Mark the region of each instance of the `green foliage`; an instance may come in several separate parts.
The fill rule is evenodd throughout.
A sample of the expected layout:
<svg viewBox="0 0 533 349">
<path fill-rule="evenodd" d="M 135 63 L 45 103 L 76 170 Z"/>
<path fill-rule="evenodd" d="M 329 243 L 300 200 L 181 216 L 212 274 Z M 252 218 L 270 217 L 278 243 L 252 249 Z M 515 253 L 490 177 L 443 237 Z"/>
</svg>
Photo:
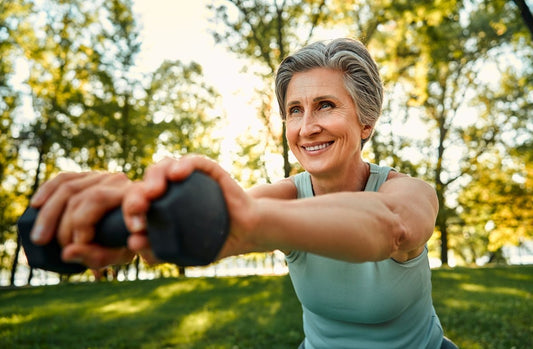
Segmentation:
<svg viewBox="0 0 533 349">
<path fill-rule="evenodd" d="M 158 125 L 159 139 L 160 145 L 169 152 L 177 154 L 182 154 L 194 152 L 203 154 L 215 159 L 219 156 L 220 148 L 218 141 L 220 136 L 212 132 L 221 120 L 216 107 L 219 100 L 219 94 L 202 79 L 202 67 L 196 63 L 185 64 L 179 61 L 166 61 L 152 74 L 151 84 L 146 91 L 145 105 L 147 105 L 147 112 Z"/>
<path fill-rule="evenodd" d="M 224 0 L 208 6 L 214 13 L 214 37 L 231 51 L 261 65 L 267 82 L 282 58 L 295 49 L 314 39 L 317 32 L 330 29 L 363 39 L 378 62 L 389 95 L 382 118 L 373 140 L 365 150 L 365 156 L 373 161 L 386 164 L 434 183 L 439 198 L 440 210 L 437 222 L 437 235 L 441 237 L 441 258 L 447 263 L 448 241 L 463 256 L 488 249 L 489 240 L 474 232 L 479 230 L 479 224 L 470 226 L 457 200 L 457 193 L 468 189 L 471 182 L 477 180 L 476 170 L 494 149 L 504 147 L 508 155 L 524 141 L 531 139 L 531 89 L 533 47 L 517 6 L 509 1 L 364 1 L 299 1 L 252 1 Z M 272 120 L 264 116 L 273 114 L 267 96 L 273 92 L 262 91 L 257 94 L 262 102 L 258 113 L 272 137 Z M 516 224 L 502 222 L 508 232 L 499 239 L 500 243 L 517 241 L 511 236 Z M 399 134 L 397 129 L 417 121 L 423 126 L 421 130 L 413 130 L 408 134 Z M 290 174 L 293 164 L 288 165 L 287 149 L 284 143 L 285 175 Z M 488 67 L 493 67 L 492 78 L 486 79 Z M 528 198 L 522 189 L 516 197 Z M 493 183 L 492 188 L 497 191 L 505 190 Z M 531 231 L 531 225 L 526 221 L 524 230 Z M 253 156 L 253 142 L 247 148 Z M 485 225 L 491 217 L 483 215 Z M 248 164 L 260 165 L 259 159 Z M 501 172 L 503 178 L 512 172 Z M 493 204 L 491 195 L 486 205 Z M 504 57 L 512 57 L 513 63 Z M 469 241 L 478 237 L 480 241 Z M 531 235 L 520 233 L 521 237 Z"/>
<path fill-rule="evenodd" d="M 16 108 L 20 106 L 20 93 L 13 88 L 13 81 L 15 73 L 15 66 L 17 58 L 20 53 L 17 40 L 13 37 L 15 33 L 25 33 L 29 37 L 33 34 L 28 28 L 26 17 L 31 12 L 31 5 L 25 1 L 16 1 L 9 0 L 0 2 L 0 57 L 0 107 L 0 238 L 1 242 L 12 239 L 17 235 L 14 229 L 15 220 L 25 203 L 24 197 L 20 197 L 21 192 L 24 193 L 24 186 L 18 186 L 16 178 L 24 172 L 17 161 L 20 153 L 21 137 L 16 131 L 14 127 L 16 123 L 14 115 Z M 12 250 L 10 245 L 0 245 L 0 266 L 9 264 Z"/>
<path fill-rule="evenodd" d="M 216 24 L 222 22 L 222 26 L 217 26 L 212 30 L 212 34 L 217 42 L 222 42 L 226 44 L 229 50 L 245 58 L 258 62 L 268 68 L 265 72 L 266 76 L 271 75 L 277 68 L 282 59 L 294 49 L 299 47 L 310 39 L 317 24 L 323 21 L 327 13 L 326 1 L 320 0 L 290 1 L 282 1 L 284 2 L 257 0 L 229 0 L 225 1 L 217 1 L 207 7 L 216 14 L 212 21 Z"/>
<path fill-rule="evenodd" d="M 37 2 L 8 1 L 0 3 L 0 50 L 3 58 L 0 64 L 0 142 L 2 149 L 0 157 L 0 234 L 1 242 L 15 241 L 15 221 L 27 204 L 27 199 L 41 182 L 61 170 L 100 169 L 124 172 L 132 179 L 140 179 L 145 168 L 163 153 L 177 155 L 187 152 L 201 153 L 217 159 L 219 152 L 217 137 L 213 132 L 220 120 L 216 113 L 218 94 L 203 81 L 201 68 L 197 63 L 166 62 L 149 77 L 135 73 L 136 57 L 140 49 L 139 30 L 130 0 L 95 1 L 90 4 L 84 1 L 45 0 Z M 24 81 L 15 85 L 10 80 L 16 70 Z M 1 248 L 1 266 L 5 268 L 6 264 L 7 248 Z M 25 107 L 17 109 L 23 99 Z M 21 71 L 27 70 L 27 76 L 21 75 Z"/>
<path fill-rule="evenodd" d="M 463 251 L 463 258 L 468 262 L 473 262 L 476 258 L 488 252 L 496 252 L 507 244 L 519 245 L 523 241 L 533 238 L 533 205 L 530 199 L 532 195 L 533 173 L 531 160 L 525 159 L 532 153 L 525 151 L 521 157 L 517 157 L 517 162 L 504 161 L 499 154 L 494 154 L 489 158 L 478 164 L 472 172 L 472 179 L 469 186 L 464 189 L 458 199 L 461 208 L 462 228 L 465 239 L 460 239 L 454 244 L 468 244 L 468 248 L 457 248 L 456 250 Z"/>
<path fill-rule="evenodd" d="M 373 140 L 365 149 L 365 156 L 375 162 L 387 164 L 434 183 L 441 204 L 436 235 L 442 237 L 443 255 L 449 243 L 468 263 L 489 250 L 494 251 L 506 243 L 517 243 L 532 236 L 531 207 L 532 122 L 533 49 L 530 35 L 515 4 L 510 1 L 423 1 L 333 1 L 314 0 L 298 1 L 218 0 L 211 3 L 214 38 L 240 57 L 254 63 L 254 71 L 265 80 L 265 87 L 257 93 L 258 115 L 265 125 L 265 134 L 240 137 L 241 149 L 235 155 L 236 175 L 246 186 L 261 180 L 269 182 L 265 153 L 283 153 L 284 173 L 289 175 L 300 169 L 289 162 L 288 149 L 273 104 L 272 78 L 277 65 L 288 53 L 318 37 L 318 32 L 331 29 L 364 39 L 379 63 L 389 96 L 380 125 Z M 219 153 L 219 134 L 213 131 L 224 113 L 217 110 L 218 96 L 203 80 L 201 67 L 194 63 L 165 62 L 149 76 L 135 76 L 133 69 L 140 46 L 139 29 L 131 10 L 132 0 L 65 1 L 59 0 L 29 1 L 0 1 L 0 180 L 0 241 L 13 240 L 14 222 L 37 184 L 62 168 L 66 157 L 79 168 L 105 169 L 125 172 L 132 178 L 139 178 L 145 168 L 159 156 L 197 152 L 216 158 Z M 15 89 L 12 81 L 16 66 L 28 71 L 22 90 Z M 397 132 L 406 125 L 413 125 L 413 119 L 423 125 L 423 130 L 410 127 L 408 135 Z M 32 110 L 34 118 L 26 114 L 28 109 Z M 21 101 L 30 101 L 22 109 Z"/>
<path fill-rule="evenodd" d="M 133 72 L 140 47 L 138 27 L 131 10 L 132 3 L 128 0 L 101 1 L 100 5 L 85 6 L 82 1 L 58 2 L 50 0 L 32 14 L 35 20 L 45 15 L 46 21 L 41 26 L 44 33 L 23 47 L 29 58 L 30 76 L 28 83 L 32 90 L 33 107 L 37 116 L 34 123 L 24 131 L 31 136 L 30 147 L 35 147 L 42 155 L 45 168 L 44 179 L 58 167 L 58 158 L 68 157 L 83 168 L 123 171 L 133 178 L 139 178 L 157 151 L 172 144 L 180 144 L 180 153 L 194 151 L 214 157 L 218 155 L 217 149 L 208 146 L 205 137 L 215 125 L 216 119 L 206 111 L 215 108 L 216 94 L 211 87 L 199 82 L 202 69 L 194 63 L 187 67 L 178 62 L 174 63 L 166 62 L 148 79 Z M 167 113 L 163 121 L 159 118 L 160 108 Z M 163 90 L 170 92 L 166 98 L 162 99 Z"/>
<path fill-rule="evenodd" d="M 170 279 L 114 283 L 90 283 L 0 290 L 0 347 L 34 348 L 68 348 L 73 347 L 130 348 L 296 348 L 303 338 L 301 309 L 288 276 L 274 277 L 255 276 L 249 277 Z M 533 285 L 533 267 L 494 268 L 466 269 L 462 268 L 433 270 L 433 292 L 434 304 L 446 334 L 463 349 L 527 348 L 531 341 L 531 321 Z"/>
<path fill-rule="evenodd" d="M 325 22 L 329 10 L 325 0 L 286 1 L 242 0 L 221 0 L 207 6 L 213 13 L 212 22 L 214 26 L 211 32 L 217 43 L 223 43 L 229 50 L 237 55 L 253 62 L 257 68 L 255 72 L 264 80 L 264 88 L 257 91 L 257 98 L 259 102 L 258 115 L 265 125 L 265 135 L 257 137 L 264 140 L 259 146 L 263 152 L 281 153 L 283 157 L 283 164 L 284 176 L 288 177 L 292 172 L 293 165 L 289 162 L 289 151 L 285 136 L 284 126 L 277 127 L 282 121 L 272 111 L 274 97 L 272 89 L 274 73 L 281 62 L 289 53 L 309 41 L 318 25 Z M 258 158 L 251 161 L 257 164 L 261 164 L 262 160 Z M 262 169 L 262 173 L 267 173 L 266 169 Z M 252 152 L 246 156 L 253 156 Z"/>
<path fill-rule="evenodd" d="M 473 226 L 463 227 L 464 221 L 458 219 L 457 204 L 454 194 L 466 188 L 478 163 L 486 160 L 494 147 L 501 147 L 507 137 L 516 137 L 523 129 L 512 127 L 508 120 L 524 120 L 520 105 L 528 106 L 532 101 L 527 92 L 527 78 L 517 78 L 530 76 L 530 65 L 526 64 L 510 69 L 511 64 L 501 57 L 523 57 L 530 63 L 532 45 L 523 41 L 519 35 L 524 27 L 516 8 L 508 3 L 464 2 L 415 2 L 404 3 L 376 3 L 374 9 L 379 15 L 373 19 L 379 22 L 372 32 L 370 46 L 382 67 L 384 79 L 392 97 L 384 110 L 385 128 L 380 134 L 380 127 L 372 145 L 375 157 L 407 172 L 433 182 L 439 198 L 440 210 L 436 228 L 441 238 L 441 259 L 447 263 L 448 232 L 453 233 L 453 246 L 461 254 L 467 254 L 461 248 L 470 249 L 479 242 L 468 241 L 472 236 Z M 400 122 L 411 122 L 418 119 L 427 125 L 427 138 L 417 140 L 412 136 L 396 135 Z M 491 80 L 482 75 L 490 62 L 497 72 Z M 404 156 L 415 152 L 419 154 L 414 162 Z M 507 83 L 516 89 L 507 89 Z M 376 9 L 379 4 L 384 7 L 380 10 Z M 522 46 L 514 44 L 518 39 Z M 510 223 L 507 228 L 514 229 Z"/>
<path fill-rule="evenodd" d="M 269 182 L 269 176 L 266 170 L 265 155 L 265 146 L 261 139 L 258 139 L 253 132 L 245 132 L 237 138 L 237 144 L 240 145 L 238 150 L 232 156 L 232 167 L 235 173 L 233 178 L 236 180 L 245 188 L 251 187 L 263 181 Z"/>
</svg>

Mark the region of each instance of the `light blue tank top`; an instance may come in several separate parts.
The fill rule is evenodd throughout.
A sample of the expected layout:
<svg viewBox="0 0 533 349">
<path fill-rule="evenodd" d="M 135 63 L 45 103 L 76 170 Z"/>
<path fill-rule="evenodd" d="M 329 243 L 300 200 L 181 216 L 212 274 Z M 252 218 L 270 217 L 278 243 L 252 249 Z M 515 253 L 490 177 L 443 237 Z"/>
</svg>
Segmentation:
<svg viewBox="0 0 533 349">
<path fill-rule="evenodd" d="M 286 257 L 292 282 L 303 309 L 303 319 L 306 349 L 356 348 L 375 349 L 427 349 L 440 348 L 443 337 L 441 325 L 433 307 L 431 295 L 431 278 L 427 252 L 427 248 L 417 257 L 402 264 L 391 259 L 378 262 L 350 263 L 300 251 L 293 251 Z M 377 191 L 388 175 L 390 168 L 370 164 L 371 168 L 365 191 Z M 309 173 L 304 172 L 292 177 L 298 190 L 298 198 L 310 197 L 314 196 Z"/>
</svg>

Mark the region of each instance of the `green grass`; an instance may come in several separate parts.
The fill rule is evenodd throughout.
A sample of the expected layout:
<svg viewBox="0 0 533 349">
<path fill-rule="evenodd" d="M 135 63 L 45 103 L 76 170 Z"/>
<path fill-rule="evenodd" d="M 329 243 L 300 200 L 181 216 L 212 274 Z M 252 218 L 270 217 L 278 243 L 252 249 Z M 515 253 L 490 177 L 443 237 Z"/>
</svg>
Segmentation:
<svg viewBox="0 0 533 349">
<path fill-rule="evenodd" d="M 296 347 L 302 337 L 301 332 L 300 307 L 287 277 L 236 277 L 222 278 L 164 279 L 118 283 L 97 283 L 69 284 L 4 291 L 0 291 L 0 348 L 233 348 L 234 343 L 238 348 L 275 347 Z"/>
<path fill-rule="evenodd" d="M 488 348 L 507 349 L 526 349 L 533 348 L 533 266 L 525 267 L 503 267 L 471 269 L 467 268 L 443 269 L 433 271 L 433 297 L 435 307 L 445 331 L 445 335 L 453 339 L 460 348 L 471 349 L 484 349 Z"/>
<path fill-rule="evenodd" d="M 296 348 L 303 337 L 300 306 L 287 276 L 254 276 L 248 277 L 170 279 L 116 283 L 87 283 L 0 290 L 0 348 L 231 348 Z M 503 267 L 472 269 L 461 268 L 433 270 L 435 307 L 447 334 L 462 348 L 530 348 L 533 341 L 533 267 Z"/>
</svg>

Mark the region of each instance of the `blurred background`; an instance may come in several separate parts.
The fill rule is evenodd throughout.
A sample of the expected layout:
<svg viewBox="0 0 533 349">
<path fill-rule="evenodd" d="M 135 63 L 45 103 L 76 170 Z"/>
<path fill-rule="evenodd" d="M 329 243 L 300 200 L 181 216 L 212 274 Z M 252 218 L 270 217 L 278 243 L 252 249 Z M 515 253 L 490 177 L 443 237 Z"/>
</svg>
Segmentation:
<svg viewBox="0 0 533 349">
<path fill-rule="evenodd" d="M 366 147 L 364 157 L 371 162 L 391 166 L 432 183 L 437 192 L 441 208 L 429 246 L 432 266 L 503 264 L 533 264 L 533 111 L 533 2 L 521 0 L 468 1 L 312 0 L 218 0 L 214 1 L 154 0 L 0 0 L 0 286 L 55 283 L 68 278 L 29 268 L 17 239 L 16 222 L 39 184 L 61 171 L 105 170 L 125 172 L 131 179 L 140 179 L 147 166 L 165 156 L 179 156 L 188 152 L 201 153 L 219 161 L 245 187 L 264 182 L 272 182 L 300 171 L 284 140 L 284 129 L 274 96 L 273 81 L 276 68 L 285 56 L 310 42 L 344 36 L 361 39 L 368 47 L 380 66 L 386 90 L 385 107 L 372 141 Z M 138 261 L 109 271 L 110 278 L 126 279 L 147 278 L 169 275 L 232 275 L 262 273 L 273 274 L 287 273 L 282 255 L 278 252 L 230 258 L 205 268 L 180 268 L 171 264 L 151 268 Z M 88 273 L 74 277 L 78 280 L 91 280 L 102 276 Z"/>
</svg>

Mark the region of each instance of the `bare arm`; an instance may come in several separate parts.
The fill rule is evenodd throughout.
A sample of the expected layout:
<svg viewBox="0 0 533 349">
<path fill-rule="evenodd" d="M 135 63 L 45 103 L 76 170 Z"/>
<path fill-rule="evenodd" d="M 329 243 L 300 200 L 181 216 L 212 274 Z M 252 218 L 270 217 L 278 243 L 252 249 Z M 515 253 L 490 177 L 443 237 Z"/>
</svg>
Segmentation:
<svg viewBox="0 0 533 349">
<path fill-rule="evenodd" d="M 438 206 L 434 190 L 425 182 L 405 176 L 395 174 L 392 179 L 388 180 L 377 193 L 369 192 L 344 192 L 325 195 L 299 200 L 277 200 L 262 198 L 257 201 L 257 222 L 251 235 L 262 251 L 275 248 L 283 250 L 303 250 L 334 258 L 353 262 L 374 261 L 392 257 L 399 261 L 406 261 L 418 255 L 433 232 Z"/>
<path fill-rule="evenodd" d="M 144 215 L 150 197 L 157 197 L 157 191 L 163 190 L 166 179 L 179 180 L 186 178 L 194 169 L 203 171 L 218 182 L 224 193 L 231 221 L 230 233 L 218 257 L 222 258 L 233 255 L 257 251 L 268 251 L 279 249 L 283 251 L 302 250 L 338 259 L 355 262 L 382 260 L 390 257 L 405 261 L 417 255 L 432 234 L 437 210 L 435 191 L 425 182 L 402 175 L 393 174 L 377 193 L 369 192 L 341 192 L 298 200 L 296 188 L 290 179 L 286 179 L 274 184 L 262 185 L 245 192 L 222 168 L 212 161 L 199 157 L 184 157 L 179 160 L 167 160 L 153 167 L 141 185 L 130 189 L 122 205 L 132 234 L 129 247 L 135 252 L 148 247 L 143 225 L 133 224 L 134 218 Z"/>
<path fill-rule="evenodd" d="M 286 200 L 295 199 L 297 198 L 297 191 L 296 187 L 291 179 L 286 178 L 279 181 L 273 184 L 263 184 L 255 186 L 248 190 L 247 194 L 254 198 L 269 198 Z"/>
</svg>

